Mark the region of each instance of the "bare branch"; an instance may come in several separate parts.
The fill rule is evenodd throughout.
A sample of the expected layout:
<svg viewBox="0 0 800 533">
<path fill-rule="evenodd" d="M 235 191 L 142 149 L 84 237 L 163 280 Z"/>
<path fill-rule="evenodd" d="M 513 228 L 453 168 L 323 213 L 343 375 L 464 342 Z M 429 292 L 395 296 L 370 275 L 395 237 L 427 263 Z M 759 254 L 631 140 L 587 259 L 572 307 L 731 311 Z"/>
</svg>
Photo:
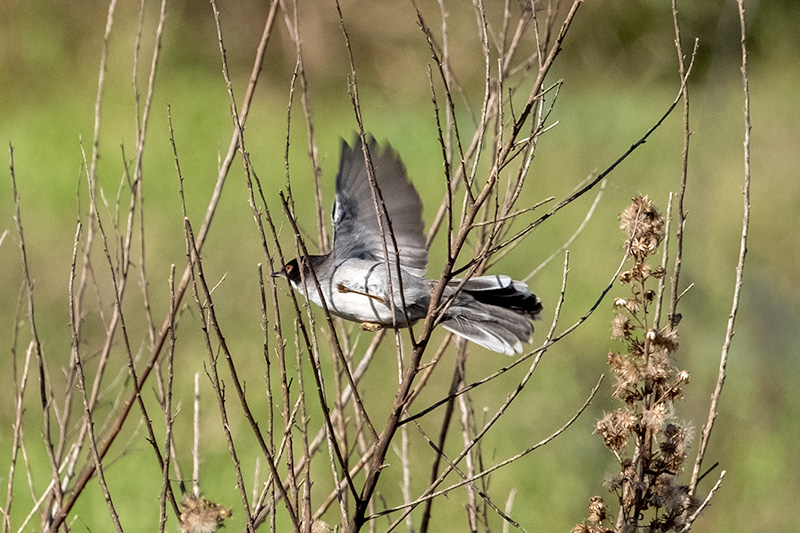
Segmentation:
<svg viewBox="0 0 800 533">
<path fill-rule="evenodd" d="M 39 396 L 43 418 L 43 439 L 47 455 L 50 463 L 52 479 L 55 483 L 55 495 L 58 503 L 61 504 L 62 496 L 58 482 L 59 478 L 57 460 L 51 434 L 51 419 L 52 413 L 51 392 L 47 377 L 45 361 L 36 321 L 33 291 L 34 287 L 30 271 L 21 215 L 20 200 L 17 185 L 14 164 L 14 152 L 13 147 L 9 142 L 9 164 L 15 213 L 14 218 L 16 223 L 24 276 L 24 284 L 27 301 L 27 318 L 31 332 L 33 351 L 36 357 L 39 381 Z"/>
<path fill-rule="evenodd" d="M 78 346 L 78 323 L 77 318 L 74 314 L 74 306 L 71 306 L 71 315 L 70 319 L 72 332 L 73 349 L 79 378 L 78 386 L 82 394 L 84 408 L 85 424 L 90 444 L 90 450 L 96 467 L 98 478 L 111 518 L 116 530 L 121 533 L 123 530 L 106 482 L 102 465 L 102 459 L 98 451 L 92 415 L 86 390 L 86 382 Z M 74 283 L 76 258 L 81 230 L 79 223 L 75 235 L 75 243 L 73 249 L 73 258 L 69 284 L 69 293 L 72 299 L 74 293 L 73 289 Z"/>
<path fill-rule="evenodd" d="M 730 348 L 734 333 L 734 327 L 739 307 L 747 248 L 750 220 L 750 185 L 751 181 L 750 158 L 750 106 L 749 83 L 747 65 L 747 54 L 746 31 L 743 0 L 737 0 L 740 24 L 742 64 L 741 68 L 744 97 L 743 111 L 744 123 L 743 157 L 744 161 L 743 174 L 743 212 L 742 229 L 738 262 L 736 268 L 736 277 L 734 285 L 732 306 L 728 319 L 726 332 L 722 347 L 717 383 L 712 397 L 707 421 L 704 427 L 692 473 L 692 479 L 690 485 L 690 494 L 696 494 L 698 478 L 711 433 L 717 416 L 720 397 L 725 380 L 727 363 Z"/>
<path fill-rule="evenodd" d="M 686 214 L 684 204 L 687 183 L 690 140 L 691 134 L 689 118 L 689 96 L 687 78 L 691 70 L 699 40 L 695 40 L 694 49 L 688 69 L 685 63 L 681 42 L 681 38 L 677 5 L 677 0 L 672 0 L 672 15 L 675 37 L 675 43 L 678 59 L 678 68 L 681 81 L 681 87 L 683 103 L 683 121 L 684 129 L 681 176 L 677 207 L 676 252 L 674 267 L 671 279 L 671 296 L 668 320 L 669 325 L 676 325 L 676 318 L 678 299 L 678 290 L 683 254 L 684 233 L 686 220 Z"/>
</svg>

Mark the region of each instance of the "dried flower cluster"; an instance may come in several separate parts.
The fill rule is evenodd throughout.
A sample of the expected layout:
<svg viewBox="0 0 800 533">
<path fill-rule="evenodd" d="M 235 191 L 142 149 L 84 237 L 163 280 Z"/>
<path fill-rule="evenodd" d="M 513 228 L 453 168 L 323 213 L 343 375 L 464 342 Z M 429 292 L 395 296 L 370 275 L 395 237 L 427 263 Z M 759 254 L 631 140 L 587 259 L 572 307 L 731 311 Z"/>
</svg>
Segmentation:
<svg viewBox="0 0 800 533">
<path fill-rule="evenodd" d="M 223 520 L 230 517 L 232 513 L 230 509 L 211 501 L 192 494 L 184 494 L 181 504 L 182 512 L 180 517 L 181 523 L 181 533 L 214 533 L 223 526 Z"/>
<path fill-rule="evenodd" d="M 638 196 L 633 198 L 632 203 L 619 216 L 621 229 L 625 231 L 628 236 L 626 243 L 629 255 L 635 259 L 637 263 L 645 264 L 646 257 L 655 251 L 663 238 L 663 220 L 659 212 L 647 197 Z"/>
<path fill-rule="evenodd" d="M 692 431 L 675 421 L 674 401 L 682 397 L 683 388 L 689 381 L 689 372 L 677 370 L 672 364 L 672 355 L 677 348 L 677 332 L 672 324 L 660 327 L 651 307 L 657 294 L 649 285 L 665 276 L 662 268 L 651 268 L 646 259 L 657 250 L 663 238 L 663 221 L 659 212 L 646 197 L 635 197 L 631 205 L 620 214 L 620 225 L 627 235 L 626 246 L 631 268 L 620 276 L 621 283 L 630 287 L 630 296 L 616 298 L 613 305 L 618 312 L 612 321 L 612 337 L 625 344 L 625 351 L 608 353 L 608 363 L 617 379 L 613 395 L 625 404 L 597 421 L 596 431 L 620 461 L 620 472 L 607 482 L 608 489 L 617 495 L 620 510 L 615 518 L 610 515 L 602 498 L 597 495 L 590 500 L 588 519 L 573 528 L 573 532 L 597 533 L 639 531 L 673 531 L 682 527 L 686 511 L 697 505 L 689 495 L 687 486 L 679 484 L 676 479 L 682 468 Z"/>
</svg>

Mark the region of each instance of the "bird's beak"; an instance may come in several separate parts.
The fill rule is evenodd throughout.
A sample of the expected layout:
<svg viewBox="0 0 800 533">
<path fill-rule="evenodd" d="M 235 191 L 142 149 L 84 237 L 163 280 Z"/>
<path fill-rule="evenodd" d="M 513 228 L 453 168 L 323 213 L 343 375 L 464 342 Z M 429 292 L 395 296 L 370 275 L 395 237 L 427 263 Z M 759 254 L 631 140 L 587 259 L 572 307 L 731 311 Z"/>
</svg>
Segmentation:
<svg viewBox="0 0 800 533">
<path fill-rule="evenodd" d="M 272 277 L 275 278 L 285 278 L 287 277 L 284 271 L 283 270 L 279 270 L 272 273 Z"/>
</svg>

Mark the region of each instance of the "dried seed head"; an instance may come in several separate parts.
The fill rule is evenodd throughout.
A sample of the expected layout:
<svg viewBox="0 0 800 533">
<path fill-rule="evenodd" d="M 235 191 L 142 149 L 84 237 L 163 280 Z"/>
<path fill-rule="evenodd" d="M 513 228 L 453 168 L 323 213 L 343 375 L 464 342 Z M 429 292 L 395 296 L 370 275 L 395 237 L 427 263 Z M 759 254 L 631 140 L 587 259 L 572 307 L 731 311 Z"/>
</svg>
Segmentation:
<svg viewBox="0 0 800 533">
<path fill-rule="evenodd" d="M 624 481 L 621 475 L 616 475 L 616 476 L 605 479 L 604 484 L 610 492 L 615 492 L 619 490 L 622 486 Z"/>
<path fill-rule="evenodd" d="M 620 389 L 615 390 L 614 395 L 622 401 L 631 406 L 642 399 L 643 395 L 637 388 L 633 387 L 628 388 Z"/>
<path fill-rule="evenodd" d="M 203 498 L 197 496 L 193 494 L 184 494 L 181 505 L 183 511 L 180 516 L 181 524 L 181 533 L 213 533 L 223 526 L 223 520 L 232 516 L 232 510 Z"/>
<path fill-rule="evenodd" d="M 658 331 L 653 330 L 655 335 L 650 339 L 653 344 L 663 347 L 669 352 L 675 352 L 678 348 L 678 337 L 677 330 L 669 326 L 667 326 Z"/>
<path fill-rule="evenodd" d="M 668 417 L 670 411 L 663 402 L 654 405 L 648 409 L 644 409 L 642 415 L 642 425 L 650 429 L 654 433 L 659 432 L 663 426 L 665 421 Z"/>
<path fill-rule="evenodd" d="M 660 507 L 664 507 L 668 512 L 676 511 L 680 512 L 687 508 L 689 503 L 688 487 L 674 482 L 674 477 L 669 474 L 661 474 L 655 480 L 653 490 L 653 503 Z"/>
<path fill-rule="evenodd" d="M 664 395 L 668 400 L 673 401 L 679 399 L 683 397 L 683 390 L 682 383 L 676 380 L 674 384 L 670 388 L 664 392 Z"/>
<path fill-rule="evenodd" d="M 638 299 L 634 298 L 626 300 L 625 305 L 626 309 L 631 313 L 635 315 L 639 311 L 640 307 L 640 303 Z"/>
<path fill-rule="evenodd" d="M 634 328 L 629 318 L 625 315 L 621 314 L 617 314 L 612 321 L 612 337 L 619 339 L 626 339 L 630 336 L 631 332 Z"/>
<path fill-rule="evenodd" d="M 638 365 L 625 356 L 615 352 L 608 353 L 608 363 L 615 373 L 617 380 L 617 391 L 624 389 L 634 384 L 641 379 L 641 373 Z"/>
<path fill-rule="evenodd" d="M 632 458 L 625 457 L 620 461 L 621 471 L 621 476 L 624 482 L 630 483 L 632 481 L 636 478 L 636 472 Z"/>
<path fill-rule="evenodd" d="M 655 250 L 659 244 L 660 240 L 651 235 L 640 237 L 634 237 L 629 240 L 629 254 L 638 258 L 644 258 Z"/>
<path fill-rule="evenodd" d="M 629 284 L 635 282 L 642 282 L 648 279 L 652 274 L 650 265 L 645 261 L 636 260 L 630 269 L 621 273 L 619 279 L 622 284 Z M 637 241 L 634 245 L 638 251 L 637 255 L 646 255 L 653 251 L 643 242 Z M 631 246 L 631 241 L 626 241 L 627 246 Z"/>
<path fill-rule="evenodd" d="M 658 211 L 647 197 L 637 196 L 632 199 L 632 203 L 619 215 L 620 227 L 628 234 L 630 248 L 637 250 L 643 256 L 655 250 L 663 237 L 663 219 Z M 640 254 L 632 252 L 632 256 Z"/>
<path fill-rule="evenodd" d="M 662 347 L 655 345 L 650 345 L 649 357 L 643 373 L 645 377 L 657 384 L 666 384 L 670 375 L 670 359 L 669 352 Z"/>
<path fill-rule="evenodd" d="M 648 263 L 643 261 L 641 262 L 636 262 L 632 268 L 630 272 L 632 279 L 638 281 L 643 281 L 649 277 L 650 273 L 650 267 Z"/>
<path fill-rule="evenodd" d="M 598 496 L 595 496 L 590 499 L 589 506 L 589 514 L 588 519 L 590 523 L 597 523 L 601 522 L 606 519 L 607 513 L 606 506 L 602 498 Z"/>
<path fill-rule="evenodd" d="M 637 418 L 635 414 L 631 412 L 619 409 L 607 414 L 603 419 L 597 421 L 596 431 L 603 437 L 607 447 L 613 450 L 618 451 L 625 447 L 628 441 L 628 437 L 637 423 Z"/>
<path fill-rule="evenodd" d="M 629 343 L 629 348 L 630 356 L 638 360 L 640 359 L 644 359 L 645 357 L 644 343 L 636 339 L 631 339 Z"/>
<path fill-rule="evenodd" d="M 621 354 L 616 352 L 609 352 L 607 360 L 608 365 L 616 372 L 620 371 L 627 362 L 627 358 Z"/>
<path fill-rule="evenodd" d="M 686 454 L 686 450 L 693 436 L 693 431 L 689 428 L 685 428 L 679 425 L 670 423 L 664 429 L 664 441 L 659 444 L 660 451 L 671 461 L 678 460 L 677 466 L 681 465 Z"/>
<path fill-rule="evenodd" d="M 680 471 L 686 456 L 684 442 L 682 439 L 675 440 L 671 439 L 667 439 L 659 444 L 659 449 L 661 452 L 660 462 L 664 470 L 676 474 Z"/>
</svg>

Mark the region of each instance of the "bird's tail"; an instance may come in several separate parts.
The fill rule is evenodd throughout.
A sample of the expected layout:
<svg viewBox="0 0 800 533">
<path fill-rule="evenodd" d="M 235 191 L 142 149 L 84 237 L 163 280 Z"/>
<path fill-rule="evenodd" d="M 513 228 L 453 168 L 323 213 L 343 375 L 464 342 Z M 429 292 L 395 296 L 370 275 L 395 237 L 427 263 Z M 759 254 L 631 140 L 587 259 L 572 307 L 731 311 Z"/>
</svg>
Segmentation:
<svg viewBox="0 0 800 533">
<path fill-rule="evenodd" d="M 441 326 L 450 331 L 489 350 L 512 355 L 523 351 L 522 342 L 529 342 L 534 330 L 531 320 L 539 320 L 542 307 L 540 298 L 530 292 L 526 283 L 514 280 L 508 276 L 499 275 L 477 277 L 466 281 L 442 319 Z M 462 281 L 453 279 L 448 287 L 450 295 Z"/>
</svg>

